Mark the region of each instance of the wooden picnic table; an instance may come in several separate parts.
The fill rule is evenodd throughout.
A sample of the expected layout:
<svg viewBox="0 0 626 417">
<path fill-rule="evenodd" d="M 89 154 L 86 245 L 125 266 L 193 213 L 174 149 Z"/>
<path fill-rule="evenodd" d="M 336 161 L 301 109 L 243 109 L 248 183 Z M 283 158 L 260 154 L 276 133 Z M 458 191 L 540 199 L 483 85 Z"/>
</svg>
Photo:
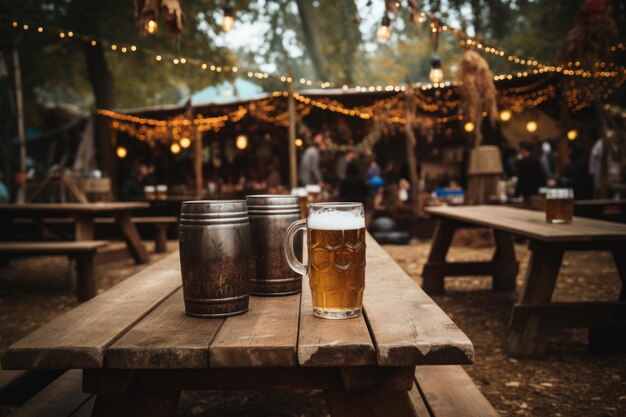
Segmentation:
<svg viewBox="0 0 626 417">
<path fill-rule="evenodd" d="M 466 206 L 462 207 L 435 207 L 426 209 L 438 222 L 429 257 L 423 269 L 423 288 L 429 294 L 443 294 L 445 276 L 489 275 L 493 277 L 492 287 L 494 291 L 515 291 L 516 277 L 519 269 L 512 240 L 513 235 L 528 238 L 531 254 L 522 291 L 511 313 L 509 324 L 511 330 L 508 347 L 509 354 L 516 357 L 540 357 L 546 351 L 542 332 L 544 328 L 590 327 L 590 344 L 592 349 L 601 350 L 607 348 L 622 349 L 625 343 L 626 325 L 626 225 L 574 216 L 572 224 L 547 224 L 544 212 L 499 206 Z M 564 303 L 551 301 L 564 253 L 571 250 L 598 250 L 611 251 L 622 283 L 622 289 L 617 301 Z M 446 257 L 456 228 L 483 227 L 492 229 L 495 237 L 496 249 L 491 260 L 484 262 L 447 262 Z"/>
<path fill-rule="evenodd" d="M 44 218 L 55 217 L 65 217 L 72 218 L 75 223 L 75 240 L 79 241 L 94 240 L 94 226 L 96 218 L 113 217 L 123 236 L 128 248 L 136 263 L 140 264 L 149 262 L 149 256 L 136 228 L 131 219 L 132 211 L 150 208 L 149 204 L 141 202 L 98 202 L 96 203 L 41 203 L 15 204 L 0 204 L 0 217 L 3 223 L 2 233 L 7 234 L 12 228 L 12 223 L 15 218 L 29 218 L 38 223 Z"/>
<path fill-rule="evenodd" d="M 2 366 L 6 369 L 83 369 L 83 391 L 97 393 L 93 416 L 166 415 L 174 412 L 181 390 L 323 389 L 332 416 L 416 416 L 411 400 L 421 397 L 414 385 L 416 366 L 473 363 L 473 345 L 452 321 L 386 253 L 372 238 L 368 235 L 364 315 L 350 320 L 324 320 L 313 316 L 309 286 L 304 281 L 302 294 L 277 297 L 250 297 L 250 311 L 244 315 L 215 319 L 194 318 L 185 315 L 178 253 L 174 253 L 46 325 L 12 346 L 2 356 Z"/>
</svg>

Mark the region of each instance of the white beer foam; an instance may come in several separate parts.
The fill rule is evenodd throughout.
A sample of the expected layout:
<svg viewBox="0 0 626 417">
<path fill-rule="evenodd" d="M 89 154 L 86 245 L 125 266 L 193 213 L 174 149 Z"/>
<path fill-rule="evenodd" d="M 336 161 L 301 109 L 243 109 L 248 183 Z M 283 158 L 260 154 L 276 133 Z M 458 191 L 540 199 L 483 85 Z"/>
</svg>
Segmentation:
<svg viewBox="0 0 626 417">
<path fill-rule="evenodd" d="M 312 229 L 321 230 L 351 230 L 365 228 L 365 219 L 361 216 L 350 212 L 332 211 L 328 211 L 320 213 L 310 213 L 308 220 L 308 227 Z"/>
</svg>

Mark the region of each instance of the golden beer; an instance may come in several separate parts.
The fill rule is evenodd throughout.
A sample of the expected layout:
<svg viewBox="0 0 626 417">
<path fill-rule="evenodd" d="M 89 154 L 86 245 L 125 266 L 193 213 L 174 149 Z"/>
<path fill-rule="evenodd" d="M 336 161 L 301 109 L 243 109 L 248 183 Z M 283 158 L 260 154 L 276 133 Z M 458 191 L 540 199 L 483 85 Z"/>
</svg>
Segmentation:
<svg viewBox="0 0 626 417">
<path fill-rule="evenodd" d="M 346 319 L 359 316 L 361 312 L 365 279 L 366 253 L 364 209 L 362 203 L 315 203 L 310 205 L 307 218 L 292 223 L 286 231 L 284 246 L 287 262 L 294 271 L 309 277 L 314 315 L 321 318 L 334 319 Z M 307 230 L 307 259 L 304 263 L 300 262 L 294 250 L 296 233 L 301 230 Z"/>
<path fill-rule="evenodd" d="M 573 219 L 574 204 L 573 191 L 570 189 L 549 189 L 546 195 L 545 212 L 546 210 L 546 222 L 556 224 L 571 223 Z"/>
<path fill-rule="evenodd" d="M 327 311 L 348 314 L 361 309 L 365 280 L 365 228 L 346 230 L 321 230 L 308 228 L 309 277 L 314 311 L 323 313 Z"/>
</svg>

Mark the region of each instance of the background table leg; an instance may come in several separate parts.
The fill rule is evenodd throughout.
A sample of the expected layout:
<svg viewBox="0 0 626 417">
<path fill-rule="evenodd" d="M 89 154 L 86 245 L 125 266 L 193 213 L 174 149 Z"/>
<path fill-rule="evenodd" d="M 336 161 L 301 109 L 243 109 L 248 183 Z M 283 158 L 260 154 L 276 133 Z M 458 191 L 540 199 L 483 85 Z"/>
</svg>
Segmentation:
<svg viewBox="0 0 626 417">
<path fill-rule="evenodd" d="M 440 219 L 437 224 L 428 260 L 424 266 L 422 273 L 423 281 L 422 287 L 427 294 L 434 295 L 444 294 L 445 290 L 444 285 L 444 270 L 446 257 L 456 228 L 453 222 L 444 219 Z"/>
<path fill-rule="evenodd" d="M 540 304 L 549 303 L 555 287 L 556 281 L 562 261 L 564 250 L 558 246 L 543 244 L 531 241 L 531 255 L 523 289 L 518 304 Z M 541 336 L 542 331 L 539 316 L 530 319 L 525 329 L 512 329 L 509 337 L 508 352 L 511 356 L 519 358 L 540 357 L 545 353 L 545 341 Z"/>
<path fill-rule="evenodd" d="M 92 298 L 96 295 L 96 290 L 94 268 L 95 250 L 94 252 L 82 253 L 73 257 L 73 258 L 76 263 L 76 293 L 78 301 L 86 301 Z"/>
<path fill-rule="evenodd" d="M 515 291 L 516 287 L 516 278 L 519 271 L 519 264 L 516 260 L 516 256 L 511 234 L 498 230 L 493 230 L 496 246 L 496 250 L 492 259 L 493 265 L 493 276 L 492 287 L 493 291 Z"/>
<path fill-rule="evenodd" d="M 402 391 L 379 389 L 370 389 L 350 391 L 336 390 L 325 391 L 325 398 L 331 417 L 386 417 L 390 416 L 399 417 L 418 417 L 407 391 Z"/>
<path fill-rule="evenodd" d="M 90 216 L 81 216 L 83 215 L 76 217 L 75 230 L 75 240 L 79 241 L 88 240 L 94 240 L 94 218 Z"/>
<path fill-rule="evenodd" d="M 116 221 L 124 237 L 128 248 L 137 264 L 149 263 L 149 256 L 136 228 L 132 221 L 129 213 L 121 213 L 116 216 Z"/>
<path fill-rule="evenodd" d="M 626 350 L 626 328 L 622 327 L 591 327 L 589 330 L 589 350 L 594 353 L 599 354 L 613 354 L 624 353 Z M 612 250 L 612 254 L 619 275 L 621 280 L 622 286 L 618 299 L 618 301 L 626 302 L 626 248 L 620 247 Z"/>
<path fill-rule="evenodd" d="M 177 407 L 180 396 L 180 391 L 157 391 L 153 392 L 141 392 L 116 395 L 106 394 L 98 394 L 92 414 L 92 417 L 170 417 L 174 415 Z"/>
</svg>

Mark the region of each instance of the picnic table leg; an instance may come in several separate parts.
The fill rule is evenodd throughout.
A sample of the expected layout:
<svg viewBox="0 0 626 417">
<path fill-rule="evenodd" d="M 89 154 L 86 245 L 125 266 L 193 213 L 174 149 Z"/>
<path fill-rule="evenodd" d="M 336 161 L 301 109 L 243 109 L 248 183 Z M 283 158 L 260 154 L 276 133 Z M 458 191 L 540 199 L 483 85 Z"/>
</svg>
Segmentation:
<svg viewBox="0 0 626 417">
<path fill-rule="evenodd" d="M 143 243 L 135 226 L 132 221 L 129 213 L 121 213 L 116 216 L 116 221 L 124 237 L 128 248 L 137 264 L 149 263 L 149 256 Z"/>
<path fill-rule="evenodd" d="M 518 305 L 541 304 L 549 303 L 554 289 L 564 253 L 564 249 L 555 245 L 544 244 L 534 241 L 530 242 L 531 255 L 521 295 L 517 304 L 512 307 L 514 311 Z M 519 358 L 540 357 L 545 353 L 545 341 L 542 337 L 540 317 L 533 317 L 526 324 L 524 329 L 511 329 L 508 346 L 508 352 L 511 356 Z"/>
<path fill-rule="evenodd" d="M 492 287 L 493 291 L 515 291 L 516 287 L 516 277 L 519 270 L 519 265 L 516 259 L 515 251 L 511 234 L 495 229 L 493 231 L 496 244 L 496 249 L 492 259 L 493 267 L 493 276 Z"/>
<path fill-rule="evenodd" d="M 75 240 L 79 241 L 90 240 L 94 240 L 94 218 L 91 216 L 80 215 L 76 217 L 75 228 Z"/>
<path fill-rule="evenodd" d="M 95 277 L 94 270 L 94 266 L 95 250 L 94 252 L 82 253 L 72 257 L 76 264 L 76 293 L 78 301 L 86 301 L 92 298 L 96 295 Z"/>
<path fill-rule="evenodd" d="M 403 391 L 375 388 L 351 391 L 343 390 L 333 390 L 325 391 L 325 398 L 331 417 L 385 417 L 389 416 L 406 417 L 417 417 L 417 413 L 413 406 L 407 391 Z"/>
<path fill-rule="evenodd" d="M 622 327 L 591 327 L 589 330 L 589 348 L 591 352 L 598 354 L 616 354 L 626 352 L 626 328 Z M 618 300 L 622 302 L 626 302 L 626 248 L 621 247 L 612 249 L 612 254 L 622 285 Z"/>
<path fill-rule="evenodd" d="M 434 295 L 444 294 L 444 270 L 446 261 L 446 257 L 456 228 L 453 222 L 445 219 L 440 219 L 437 224 L 429 256 L 427 261 L 423 268 L 422 274 L 423 280 L 423 289 L 427 294 Z"/>
<path fill-rule="evenodd" d="M 96 401 L 92 413 L 92 417 L 169 417 L 174 416 L 180 396 L 180 391 L 147 391 L 145 392 L 135 392 L 123 394 L 97 394 Z"/>
<path fill-rule="evenodd" d="M 155 234 L 155 253 L 164 253 L 168 250 L 166 249 L 167 241 L 167 229 L 168 223 L 156 223 L 155 226 L 156 227 Z"/>
</svg>

